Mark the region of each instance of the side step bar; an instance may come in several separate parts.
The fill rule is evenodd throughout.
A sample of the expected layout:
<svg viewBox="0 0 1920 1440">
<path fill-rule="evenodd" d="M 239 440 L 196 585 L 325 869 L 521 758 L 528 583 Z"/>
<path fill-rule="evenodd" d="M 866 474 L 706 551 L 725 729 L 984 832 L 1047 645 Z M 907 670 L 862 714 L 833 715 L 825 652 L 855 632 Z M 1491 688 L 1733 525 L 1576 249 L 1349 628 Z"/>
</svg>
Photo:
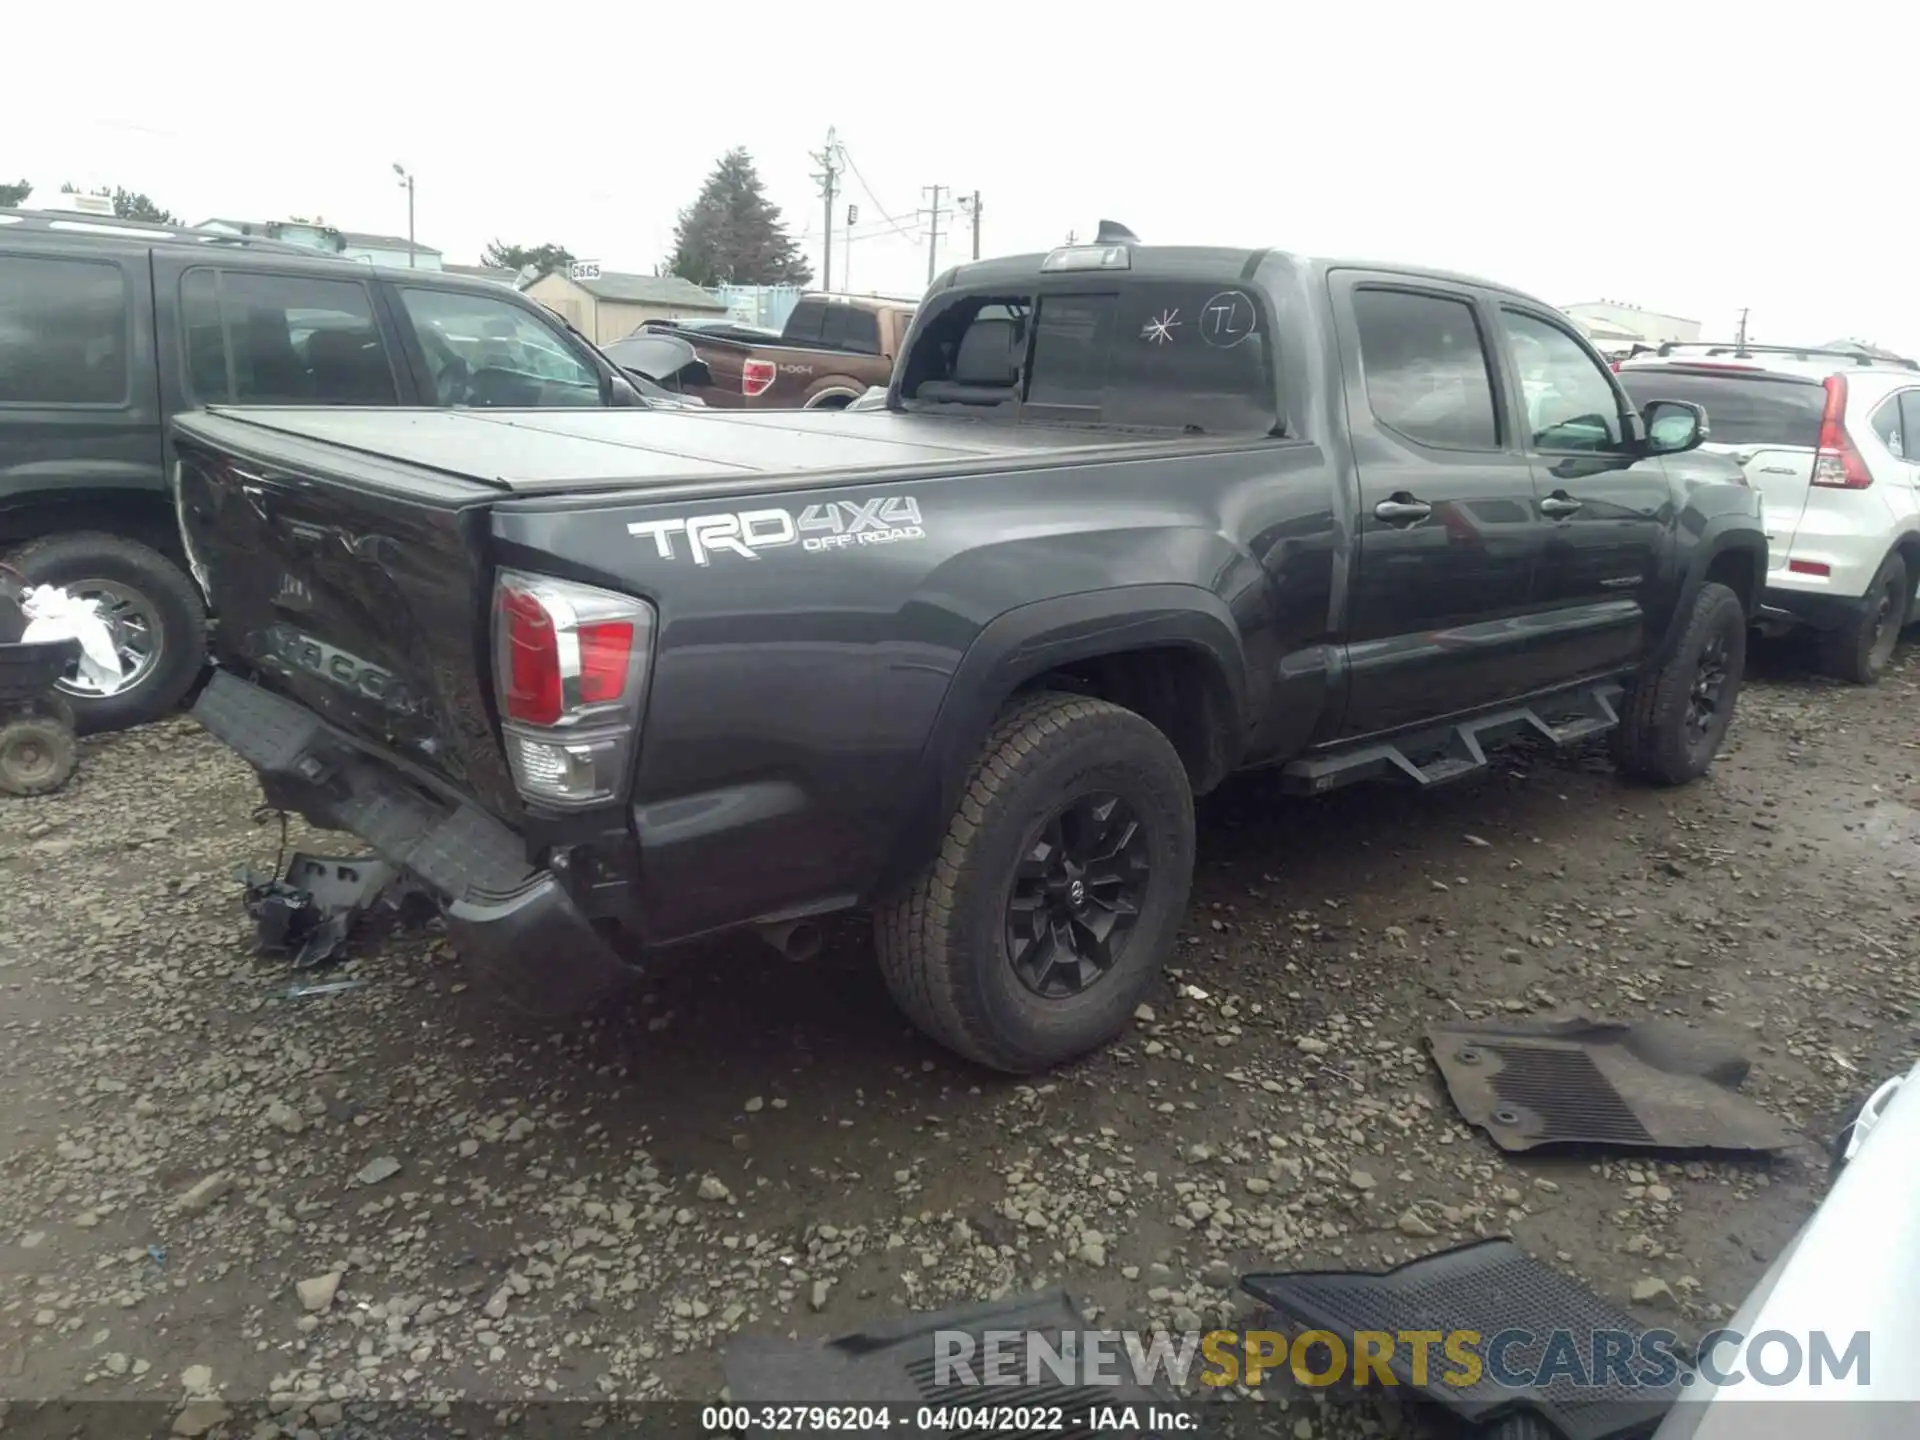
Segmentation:
<svg viewBox="0 0 1920 1440">
<path fill-rule="evenodd" d="M 1282 768 L 1284 790 L 1315 795 L 1359 781 L 1399 777 L 1422 787 L 1443 784 L 1489 768 L 1486 750 L 1525 733 L 1536 734 L 1557 747 L 1570 746 L 1619 726 L 1618 704 L 1625 690 L 1611 680 L 1576 691 L 1483 713 L 1443 726 L 1314 753 L 1291 761 Z"/>
</svg>

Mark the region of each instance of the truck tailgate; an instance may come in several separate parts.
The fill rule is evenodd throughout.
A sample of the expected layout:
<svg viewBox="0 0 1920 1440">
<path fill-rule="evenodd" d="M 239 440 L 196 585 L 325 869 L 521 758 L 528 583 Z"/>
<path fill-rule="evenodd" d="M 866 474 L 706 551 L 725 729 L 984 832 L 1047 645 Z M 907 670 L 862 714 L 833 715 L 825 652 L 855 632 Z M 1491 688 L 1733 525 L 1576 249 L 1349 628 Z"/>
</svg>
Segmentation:
<svg viewBox="0 0 1920 1440">
<path fill-rule="evenodd" d="M 522 808 L 496 736 L 488 688 L 489 600 L 484 533 L 487 503 L 502 492 L 477 481 L 414 471 L 377 485 L 378 464 L 355 458 L 350 471 L 321 446 L 280 443 L 231 417 L 201 415 L 178 421 L 177 503 L 185 546 L 216 617 L 215 653 L 222 662 L 309 709 L 328 724 L 506 818 Z"/>
</svg>

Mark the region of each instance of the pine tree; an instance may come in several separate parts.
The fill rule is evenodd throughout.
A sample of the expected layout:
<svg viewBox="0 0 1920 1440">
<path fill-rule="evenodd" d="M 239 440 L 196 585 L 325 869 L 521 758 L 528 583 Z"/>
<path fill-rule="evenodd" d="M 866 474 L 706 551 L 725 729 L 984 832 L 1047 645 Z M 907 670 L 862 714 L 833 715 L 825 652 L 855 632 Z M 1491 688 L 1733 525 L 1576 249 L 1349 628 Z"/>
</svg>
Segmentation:
<svg viewBox="0 0 1920 1440">
<path fill-rule="evenodd" d="M 736 147 L 722 157 L 694 202 L 679 213 L 669 271 L 702 286 L 729 283 L 745 285 L 809 284 L 813 274 L 796 241 L 788 234 L 777 207 L 768 200 L 749 154 Z"/>
</svg>

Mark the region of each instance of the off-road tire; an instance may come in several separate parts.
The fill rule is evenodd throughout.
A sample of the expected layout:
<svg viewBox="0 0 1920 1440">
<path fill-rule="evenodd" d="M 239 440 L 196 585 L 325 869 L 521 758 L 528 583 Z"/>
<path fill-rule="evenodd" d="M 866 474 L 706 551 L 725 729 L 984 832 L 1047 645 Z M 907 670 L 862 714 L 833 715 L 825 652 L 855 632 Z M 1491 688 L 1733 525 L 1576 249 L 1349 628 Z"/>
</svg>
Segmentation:
<svg viewBox="0 0 1920 1440">
<path fill-rule="evenodd" d="M 44 713 L 19 714 L 0 723 L 0 794 L 24 797 L 42 795 L 59 790 L 73 774 L 77 764 L 77 743 L 72 726 L 50 708 Z"/>
<path fill-rule="evenodd" d="M 1859 614 L 1841 629 L 1821 635 L 1819 643 L 1819 668 L 1828 675 L 1859 685 L 1875 685 L 1891 665 L 1911 601 L 1911 578 L 1903 557 L 1897 553 L 1888 555 L 1869 585 Z M 1884 624 L 1880 624 L 1882 603 L 1886 605 Z"/>
<path fill-rule="evenodd" d="M 156 665 L 134 685 L 111 695 L 94 696 L 62 691 L 73 712 L 76 727 L 82 734 L 112 731 L 158 719 L 172 712 L 196 681 L 207 663 L 205 606 L 194 582 L 171 561 L 151 547 L 123 537 L 99 532 L 66 532 L 27 542 L 11 553 L 7 561 L 32 585 L 60 585 L 88 579 L 107 580 L 139 592 L 153 613 L 163 646 Z"/>
<path fill-rule="evenodd" d="M 1186 910 L 1195 851 L 1192 795 L 1186 769 L 1166 736 L 1138 714 L 1101 700 L 1051 692 L 1017 700 L 999 717 L 985 742 L 937 856 L 911 886 L 875 911 L 876 948 L 884 980 L 900 1008 L 922 1032 L 969 1060 L 1005 1073 L 1040 1072 L 1097 1048 L 1120 1034 L 1159 973 Z M 1131 807 L 1146 833 L 1151 873 L 1137 922 L 1107 972 L 1081 993 L 1062 999 L 1042 998 L 1017 977 L 1005 943 L 1006 910 L 1016 868 L 1034 826 L 1069 800 L 1093 791 L 1117 793 Z"/>
<path fill-rule="evenodd" d="M 1684 785 L 1707 773 L 1726 731 L 1744 672 L 1748 619 L 1739 597 L 1725 585 L 1710 581 L 1700 587 L 1677 645 L 1659 669 L 1636 677 L 1621 701 L 1621 722 L 1611 737 L 1615 765 L 1625 774 L 1665 786 Z M 1689 740 L 1686 723 L 1689 701 L 1703 653 L 1716 634 L 1725 642 L 1729 671 L 1723 699 L 1706 734 L 1697 743 Z"/>
</svg>

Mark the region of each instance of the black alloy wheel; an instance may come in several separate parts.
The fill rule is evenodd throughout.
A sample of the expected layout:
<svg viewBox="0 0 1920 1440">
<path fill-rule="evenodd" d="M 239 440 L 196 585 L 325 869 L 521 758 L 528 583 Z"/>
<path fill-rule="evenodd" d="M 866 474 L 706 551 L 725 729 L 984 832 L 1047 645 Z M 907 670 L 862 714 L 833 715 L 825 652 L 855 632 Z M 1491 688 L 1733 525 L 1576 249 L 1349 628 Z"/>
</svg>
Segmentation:
<svg viewBox="0 0 1920 1440">
<path fill-rule="evenodd" d="M 1109 972 L 1138 923 L 1152 871 L 1146 837 L 1137 815 L 1117 794 L 1098 792 L 1078 797 L 1044 821 L 1034 833 L 1016 868 L 1006 912 L 1006 945 L 1015 973 L 1028 990 L 1046 999 L 1062 999 L 1083 993 Z"/>
<path fill-rule="evenodd" d="M 1688 745 L 1700 745 L 1713 729 L 1716 721 L 1726 703 L 1731 673 L 1731 659 L 1725 634 L 1716 633 L 1710 637 L 1700 654 L 1693 683 L 1690 689 L 1685 719 Z"/>
</svg>

